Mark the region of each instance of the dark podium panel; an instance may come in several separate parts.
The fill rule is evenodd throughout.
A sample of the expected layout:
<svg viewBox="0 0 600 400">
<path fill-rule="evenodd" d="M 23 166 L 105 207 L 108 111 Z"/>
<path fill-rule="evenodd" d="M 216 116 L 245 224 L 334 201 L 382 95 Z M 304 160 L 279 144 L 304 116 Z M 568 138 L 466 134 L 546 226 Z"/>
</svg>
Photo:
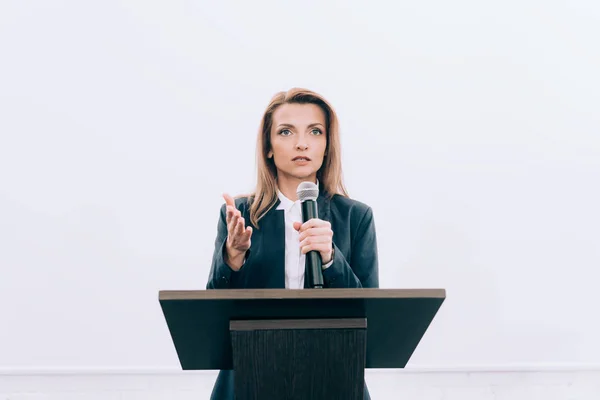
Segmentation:
<svg viewBox="0 0 600 400">
<path fill-rule="evenodd" d="M 235 369 L 236 399 L 287 398 L 292 399 L 319 398 L 360 399 L 364 385 L 364 368 L 404 368 L 445 299 L 445 289 L 220 289 L 192 291 L 159 291 L 159 301 L 183 370 L 212 370 Z"/>
</svg>

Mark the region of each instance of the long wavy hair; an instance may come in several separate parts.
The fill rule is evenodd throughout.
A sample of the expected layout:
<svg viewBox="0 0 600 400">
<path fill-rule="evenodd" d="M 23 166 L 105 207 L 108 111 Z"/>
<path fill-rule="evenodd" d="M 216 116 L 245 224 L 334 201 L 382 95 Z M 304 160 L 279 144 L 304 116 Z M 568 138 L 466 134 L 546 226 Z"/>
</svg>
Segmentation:
<svg viewBox="0 0 600 400">
<path fill-rule="evenodd" d="M 257 176 L 257 184 L 254 192 L 250 197 L 250 221 L 257 229 L 260 219 L 277 203 L 277 169 L 273 158 L 269 158 L 268 154 L 271 149 L 271 132 L 274 113 L 278 107 L 284 104 L 314 104 L 320 107 L 324 112 L 326 120 L 326 135 L 327 143 L 323 163 L 316 176 L 322 188 L 329 198 L 336 194 L 347 197 L 349 196 L 343 182 L 341 159 L 341 149 L 339 133 L 339 125 L 337 115 L 333 107 L 320 95 L 310 90 L 299 88 L 292 88 L 286 92 L 282 91 L 274 95 L 266 109 L 261 120 L 258 132 L 256 148 Z"/>
</svg>

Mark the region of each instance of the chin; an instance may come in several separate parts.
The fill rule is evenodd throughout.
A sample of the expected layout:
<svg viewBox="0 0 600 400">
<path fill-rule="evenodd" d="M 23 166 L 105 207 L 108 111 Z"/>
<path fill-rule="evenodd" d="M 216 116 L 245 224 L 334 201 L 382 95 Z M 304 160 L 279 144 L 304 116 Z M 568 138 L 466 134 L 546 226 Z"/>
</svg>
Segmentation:
<svg viewBox="0 0 600 400">
<path fill-rule="evenodd" d="M 316 171 L 308 170 L 303 171 L 299 170 L 295 169 L 297 170 L 290 171 L 286 173 L 289 176 L 299 180 L 306 180 L 316 176 Z"/>
</svg>

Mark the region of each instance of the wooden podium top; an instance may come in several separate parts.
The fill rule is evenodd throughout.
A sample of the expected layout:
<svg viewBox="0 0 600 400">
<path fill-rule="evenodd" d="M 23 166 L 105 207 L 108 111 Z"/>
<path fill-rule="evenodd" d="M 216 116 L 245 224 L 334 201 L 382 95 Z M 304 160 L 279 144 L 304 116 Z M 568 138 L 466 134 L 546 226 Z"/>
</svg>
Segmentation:
<svg viewBox="0 0 600 400">
<path fill-rule="evenodd" d="M 173 291 L 164 290 L 159 292 L 159 300 L 183 300 L 232 299 L 322 299 L 327 298 L 336 299 L 359 298 L 367 299 L 376 298 L 435 298 L 444 299 L 447 292 L 443 289 L 390 289 L 362 288 L 360 289 L 219 289 L 209 290 Z"/>
<path fill-rule="evenodd" d="M 224 289 L 185 291 L 159 291 L 159 300 L 183 370 L 210 369 L 233 369 L 230 329 L 230 321 L 253 320 L 346 318 L 367 318 L 367 347 L 366 368 L 404 368 L 445 299 L 447 292 L 443 289 L 360 289 Z"/>
</svg>

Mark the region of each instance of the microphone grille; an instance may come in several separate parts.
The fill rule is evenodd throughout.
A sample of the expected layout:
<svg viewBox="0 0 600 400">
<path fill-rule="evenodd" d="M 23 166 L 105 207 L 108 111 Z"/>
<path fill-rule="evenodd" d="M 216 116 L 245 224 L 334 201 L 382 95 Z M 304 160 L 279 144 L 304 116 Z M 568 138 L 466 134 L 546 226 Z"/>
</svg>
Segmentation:
<svg viewBox="0 0 600 400">
<path fill-rule="evenodd" d="M 298 199 L 302 202 L 308 200 L 312 200 L 316 201 L 319 194 L 318 186 L 314 183 L 310 182 L 303 182 L 298 185 L 297 189 L 297 193 Z"/>
</svg>

